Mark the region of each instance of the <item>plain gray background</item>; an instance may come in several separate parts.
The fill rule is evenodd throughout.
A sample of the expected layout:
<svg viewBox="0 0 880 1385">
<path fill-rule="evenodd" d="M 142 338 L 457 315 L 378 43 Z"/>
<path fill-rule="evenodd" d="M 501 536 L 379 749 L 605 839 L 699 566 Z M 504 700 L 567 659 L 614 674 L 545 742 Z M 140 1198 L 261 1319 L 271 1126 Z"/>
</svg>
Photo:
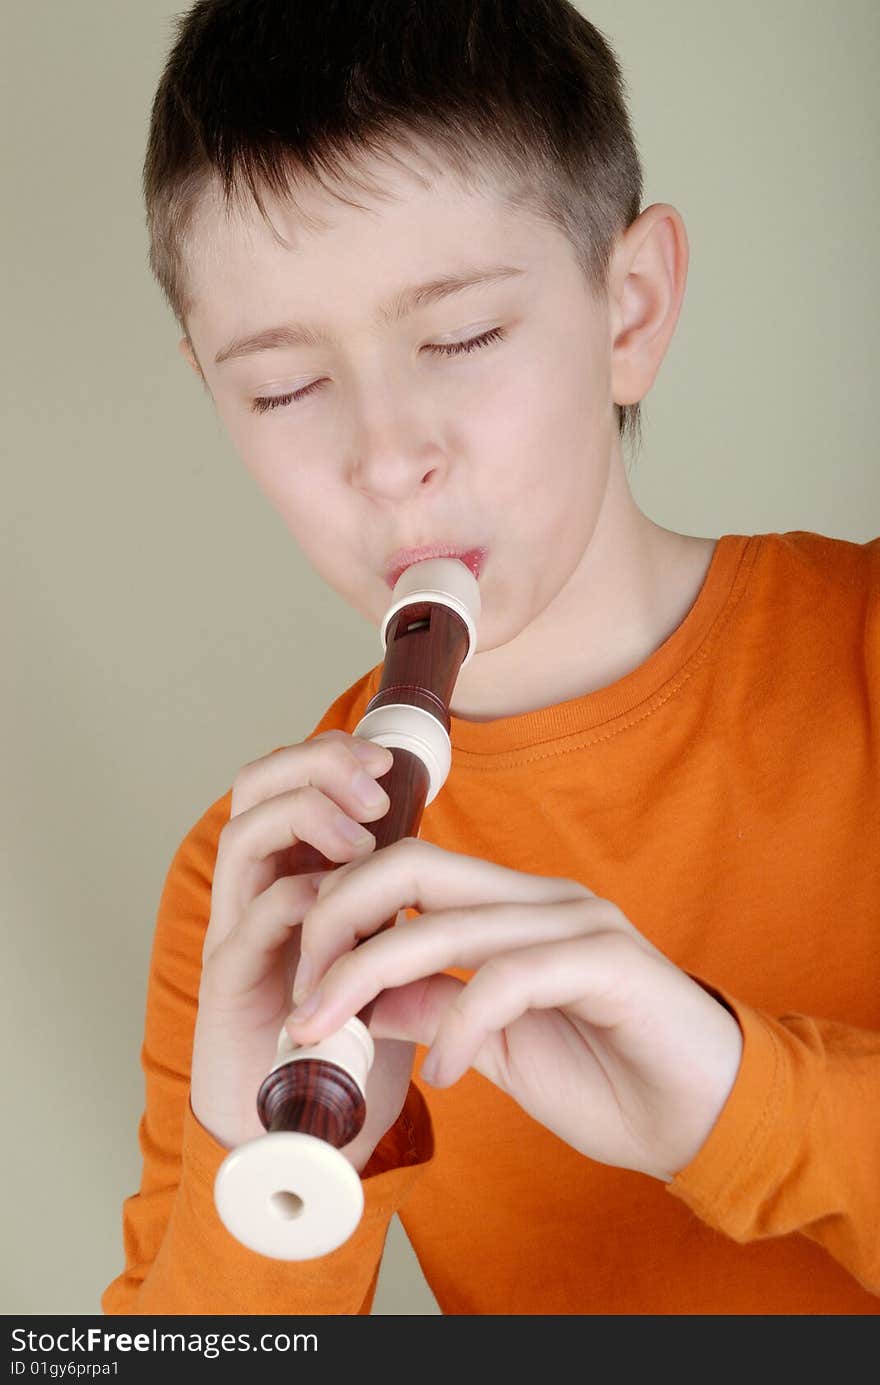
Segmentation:
<svg viewBox="0 0 880 1385">
<path fill-rule="evenodd" d="M 6 597 L 3 648 L 3 1046 L 6 1083 L 2 1181 L 4 1314 L 95 1314 L 101 1292 L 122 1267 L 121 1204 L 140 1181 L 137 1127 L 144 1099 L 139 1054 L 151 936 L 162 883 L 178 842 L 246 762 L 307 735 L 331 701 L 381 658 L 377 633 L 318 580 L 242 467 L 196 378 L 176 351 L 177 328 L 147 270 L 140 179 L 150 105 L 182 3 L 32 0 L 9 11 L 4 24 L 4 493 L 0 555 Z M 646 182 L 644 203 L 671 201 L 683 215 L 692 247 L 688 287 L 676 334 L 644 409 L 645 443 L 632 480 L 639 503 L 658 523 L 693 534 L 805 529 L 862 542 L 879 533 L 880 475 L 871 431 L 878 362 L 878 72 L 880 12 L 875 0 L 743 0 L 735 6 L 698 0 L 581 0 L 580 9 L 608 36 L 624 67 Z M 392 1225 L 374 1312 L 412 1315 L 438 1311 L 399 1224 Z"/>
</svg>

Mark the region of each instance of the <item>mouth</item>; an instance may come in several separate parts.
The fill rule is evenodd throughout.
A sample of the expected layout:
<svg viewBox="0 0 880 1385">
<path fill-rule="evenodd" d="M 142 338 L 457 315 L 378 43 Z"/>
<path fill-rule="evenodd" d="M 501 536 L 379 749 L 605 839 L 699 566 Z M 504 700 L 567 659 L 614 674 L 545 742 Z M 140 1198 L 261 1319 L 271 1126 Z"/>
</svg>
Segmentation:
<svg viewBox="0 0 880 1385">
<path fill-rule="evenodd" d="M 415 563 L 431 558 L 452 557 L 459 558 L 478 580 L 489 552 L 485 547 L 467 547 L 448 544 L 436 544 L 419 548 L 398 550 L 392 554 L 386 566 L 384 579 L 389 588 L 393 589 L 403 572 Z"/>
</svg>

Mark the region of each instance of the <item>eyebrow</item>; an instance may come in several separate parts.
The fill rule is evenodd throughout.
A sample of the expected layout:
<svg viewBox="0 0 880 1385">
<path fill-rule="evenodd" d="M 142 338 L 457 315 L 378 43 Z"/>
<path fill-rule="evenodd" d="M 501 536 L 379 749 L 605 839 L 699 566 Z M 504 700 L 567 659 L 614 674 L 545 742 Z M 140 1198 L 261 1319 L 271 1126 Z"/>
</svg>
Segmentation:
<svg viewBox="0 0 880 1385">
<path fill-rule="evenodd" d="M 440 276 L 426 282 L 400 289 L 378 309 L 377 320 L 389 326 L 400 321 L 418 308 L 474 287 L 526 274 L 526 270 L 513 266 L 499 265 L 468 269 Z M 334 338 L 320 327 L 303 323 L 290 322 L 234 338 L 215 355 L 215 366 L 250 354 L 297 346 L 332 345 Z"/>
</svg>

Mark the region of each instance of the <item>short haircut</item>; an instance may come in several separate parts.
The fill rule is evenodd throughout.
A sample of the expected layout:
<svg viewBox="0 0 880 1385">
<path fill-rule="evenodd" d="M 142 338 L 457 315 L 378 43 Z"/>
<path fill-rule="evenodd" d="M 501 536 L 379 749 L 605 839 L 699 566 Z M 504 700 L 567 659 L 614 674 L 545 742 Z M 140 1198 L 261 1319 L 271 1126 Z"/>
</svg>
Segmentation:
<svg viewBox="0 0 880 1385">
<path fill-rule="evenodd" d="M 605 37 L 567 0 L 200 0 L 174 22 L 177 32 L 154 96 L 143 172 L 150 268 L 185 334 L 191 305 L 185 254 L 194 211 L 209 188 L 220 188 L 227 208 L 251 199 L 280 241 L 263 205 L 261 189 L 296 204 L 296 183 L 310 179 L 351 205 L 352 185 L 381 197 L 383 189 L 368 179 L 364 165 L 373 157 L 396 159 L 404 150 L 428 147 L 467 187 L 500 189 L 506 204 L 537 216 L 567 235 L 592 294 L 604 294 L 614 238 L 640 215 L 642 169 L 627 112 L 623 73 Z M 615 405 L 620 436 L 638 445 L 641 439 L 639 404 Z"/>
</svg>

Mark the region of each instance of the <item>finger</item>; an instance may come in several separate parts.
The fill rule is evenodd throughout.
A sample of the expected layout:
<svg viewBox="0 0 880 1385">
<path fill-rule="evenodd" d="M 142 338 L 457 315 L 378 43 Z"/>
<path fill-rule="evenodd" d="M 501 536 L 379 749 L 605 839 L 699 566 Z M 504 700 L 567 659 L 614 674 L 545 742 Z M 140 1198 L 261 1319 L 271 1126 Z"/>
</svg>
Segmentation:
<svg viewBox="0 0 880 1385">
<path fill-rule="evenodd" d="M 212 887 L 214 932 L 224 936 L 266 883 L 261 874 L 267 857 L 304 841 L 315 847 L 331 862 L 349 862 L 353 856 L 363 856 L 375 850 L 376 839 L 361 823 L 343 811 L 319 788 L 312 785 L 301 785 L 285 793 L 260 802 L 227 822 L 220 833 Z M 369 814 L 363 807 L 355 810 L 368 818 Z M 357 831 L 362 834 L 361 840 L 351 840 Z M 372 816 L 382 816 L 381 807 Z"/>
<path fill-rule="evenodd" d="M 445 974 L 436 974 L 384 991 L 378 996 L 369 1020 L 369 1030 L 374 1039 L 395 1039 L 423 1045 L 427 1049 L 432 1046 L 444 1014 L 467 982 Z"/>
<path fill-rule="evenodd" d="M 608 929 L 613 923 L 613 907 L 606 901 L 577 899 L 542 905 L 505 903 L 436 912 L 377 934 L 355 950 L 344 953 L 332 963 L 312 995 L 312 1009 L 295 1011 L 286 1021 L 296 1042 L 312 1042 L 337 1028 L 381 992 L 454 967 L 468 969 L 480 967 L 500 953 L 556 939 L 583 937 L 585 933 Z M 299 1004 L 302 992 L 300 975 L 294 986 L 294 1000 Z"/>
<path fill-rule="evenodd" d="M 369 1024 L 370 1033 L 375 1040 L 394 1039 L 419 1044 L 426 1049 L 420 1074 L 433 1085 L 438 1085 L 430 1066 L 425 1071 L 425 1064 L 432 1049 L 442 1021 L 468 983 L 444 974 L 425 978 L 401 987 L 385 991 L 379 996 L 372 1011 Z M 509 1042 L 506 1034 L 500 1031 L 489 1035 L 470 1066 L 504 1090 L 511 1091 Z"/>
<path fill-rule="evenodd" d="M 435 1086 L 449 1086 L 472 1065 L 482 1069 L 478 1056 L 485 1045 L 498 1042 L 497 1036 L 528 1011 L 577 1006 L 577 1015 L 592 1026 L 608 1029 L 626 1018 L 625 994 L 631 994 L 634 972 L 659 965 L 657 959 L 621 933 L 606 933 L 543 944 L 493 957 L 468 982 L 442 1017 L 432 1046 L 428 1080 Z"/>
<path fill-rule="evenodd" d="M 304 920 L 301 946 L 303 958 L 308 958 L 313 981 L 322 975 L 337 958 L 350 951 L 360 939 L 370 936 L 402 908 L 414 908 L 421 912 L 511 902 L 538 905 L 592 897 L 591 892 L 574 880 L 523 873 L 480 858 L 451 852 L 409 836 L 358 862 L 356 871 L 334 871 L 322 884 L 315 904 Z"/>
<path fill-rule="evenodd" d="M 260 802 L 283 793 L 302 784 L 319 782 L 330 792 L 337 788 L 342 799 L 346 795 L 345 785 L 360 769 L 366 769 L 373 778 L 387 774 L 393 763 L 393 752 L 375 742 L 334 729 L 319 734 L 303 742 L 281 748 L 241 767 L 232 786 L 231 817 L 235 817 Z"/>
<path fill-rule="evenodd" d="M 205 973 L 215 995 L 228 993 L 240 997 L 262 982 L 269 967 L 274 964 L 278 950 L 290 941 L 293 932 L 316 897 L 317 883 L 312 875 L 281 877 L 256 898 L 222 941 L 205 954 Z"/>
</svg>

